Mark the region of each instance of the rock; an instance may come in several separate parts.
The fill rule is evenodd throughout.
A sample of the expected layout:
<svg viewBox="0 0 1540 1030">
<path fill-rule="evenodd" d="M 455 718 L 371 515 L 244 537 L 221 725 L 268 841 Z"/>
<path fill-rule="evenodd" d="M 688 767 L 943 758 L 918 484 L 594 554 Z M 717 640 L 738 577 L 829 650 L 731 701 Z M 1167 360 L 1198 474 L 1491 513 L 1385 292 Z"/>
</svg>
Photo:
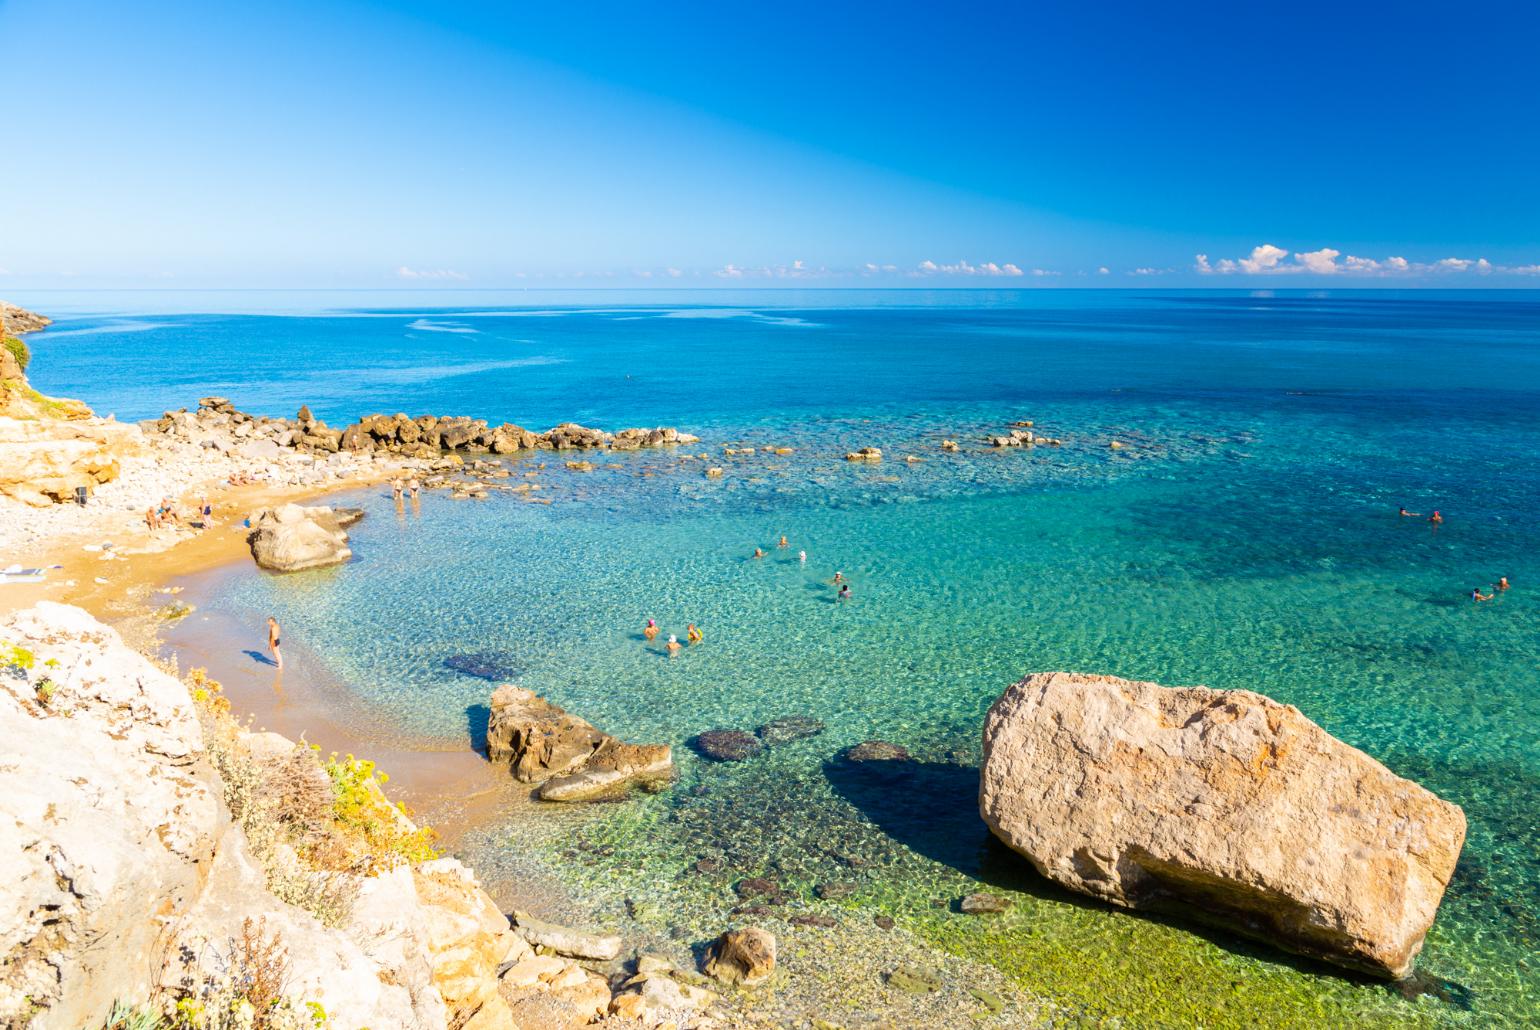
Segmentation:
<svg viewBox="0 0 1540 1030">
<path fill-rule="evenodd" d="M 479 652 L 453 655 L 444 660 L 445 667 L 471 677 L 492 681 L 506 680 L 515 677 L 519 670 L 513 661 L 507 655 L 496 652 Z"/>
<path fill-rule="evenodd" d="M 509 761 L 515 777 L 522 782 L 536 783 L 577 770 L 587 762 L 605 739 L 605 735 L 584 720 L 522 688 L 506 685 L 498 688 L 492 696 L 487 735 L 489 756 L 493 762 Z"/>
<path fill-rule="evenodd" d="M 890 916 L 884 915 L 876 915 L 873 920 L 874 924 L 880 929 L 889 930 L 895 926 L 895 922 Z"/>
<path fill-rule="evenodd" d="M 1112 440 L 1109 444 L 1109 448 L 1114 450 L 1123 449 L 1125 444 L 1117 440 Z"/>
<path fill-rule="evenodd" d="M 568 774 L 547 779 L 536 794 L 541 800 L 566 802 L 597 800 L 621 796 L 635 786 L 653 790 L 670 779 L 673 771 L 671 748 L 666 745 L 640 745 L 624 743 L 607 737 L 581 770 Z"/>
<path fill-rule="evenodd" d="M 944 439 L 942 442 L 941 446 L 944 451 L 955 452 L 959 450 L 959 445 L 956 440 Z"/>
<path fill-rule="evenodd" d="M 640 745 L 621 742 L 527 690 L 506 684 L 493 693 L 487 733 L 489 757 L 495 762 L 509 761 L 514 776 L 523 782 L 542 784 L 536 796 L 545 801 L 561 802 L 599 800 L 621 796 L 633 787 L 656 789 L 670 780 L 673 768 L 671 748 L 665 745 Z"/>
<path fill-rule="evenodd" d="M 943 984 L 942 978 L 938 972 L 911 966 L 902 966 L 888 974 L 887 981 L 889 985 L 906 993 L 921 995 L 933 993 L 940 990 Z"/>
<path fill-rule="evenodd" d="M 610 1001 L 608 1011 L 614 1016 L 649 1027 L 696 1025 L 694 1017 L 709 1006 L 717 998 L 713 993 L 698 986 L 678 982 L 665 971 L 643 972 L 639 970 Z"/>
<path fill-rule="evenodd" d="M 139 427 L 106 420 L 68 420 L 0 417 L 0 493 L 36 507 L 74 500 L 76 488 L 84 487 L 90 495 L 98 486 L 118 478 L 122 460 L 146 453 L 145 437 Z"/>
<path fill-rule="evenodd" d="M 803 714 L 776 718 L 757 729 L 755 734 L 767 745 L 772 746 L 818 735 L 824 731 L 826 725 L 821 721 Z"/>
<path fill-rule="evenodd" d="M 882 459 L 882 452 L 879 448 L 871 447 L 865 447 L 853 452 L 847 453 L 845 459 L 852 462 L 859 461 L 880 462 Z"/>
<path fill-rule="evenodd" d="M 787 922 L 793 925 L 829 928 L 838 925 L 838 921 L 833 917 L 824 914 L 808 913 L 802 913 L 790 917 Z"/>
<path fill-rule="evenodd" d="M 856 885 L 852 883 L 841 881 L 818 883 L 814 889 L 815 896 L 823 900 L 837 900 L 845 898 L 854 893 Z"/>
<path fill-rule="evenodd" d="M 901 746 L 885 741 L 875 739 L 862 742 L 847 749 L 842 753 L 845 760 L 855 763 L 880 762 L 905 762 L 913 760 L 907 750 Z"/>
<path fill-rule="evenodd" d="M 303 424 L 316 421 L 308 405 L 302 405 L 299 409 L 295 417 L 297 421 Z"/>
<path fill-rule="evenodd" d="M 734 887 L 735 891 L 740 897 L 745 898 L 767 895 L 774 895 L 780 892 L 780 886 L 776 881 L 761 877 L 750 877 L 742 880 Z"/>
<path fill-rule="evenodd" d="M 988 893 L 973 893 L 962 898 L 959 906 L 962 913 L 971 915 L 988 914 L 998 914 L 1003 913 L 1011 908 L 1012 904 L 1010 900 Z"/>
<path fill-rule="evenodd" d="M 723 470 L 721 467 L 713 466 L 707 468 L 704 474 L 706 478 L 722 478 L 723 474 Z"/>
<path fill-rule="evenodd" d="M 746 986 L 753 986 L 769 978 L 774 969 L 776 960 L 776 940 L 769 932 L 757 927 L 745 927 L 723 933 L 707 951 L 703 966 L 704 973 L 720 981 Z"/>
<path fill-rule="evenodd" d="M 347 545 L 348 537 L 337 514 L 329 507 L 304 507 L 294 504 L 286 504 L 274 509 L 265 509 L 251 516 L 248 542 L 254 559 L 260 567 L 275 571 L 289 572 L 346 562 L 353 554 Z"/>
<path fill-rule="evenodd" d="M 1398 978 L 1409 972 L 1456 864 L 1466 832 L 1463 812 L 1327 733 L 1295 709 L 1250 691 L 1174 688 L 1101 676 L 1041 672 L 1010 687 L 991 709 L 985 724 L 980 810 L 991 831 L 1049 878 L 1069 888 L 1130 908 L 1172 910 L 1305 954 L 1380 976 Z"/>
<path fill-rule="evenodd" d="M 0 330 L 4 330 L 2 335 L 17 336 L 44 329 L 53 322 L 50 318 L 24 309 L 4 301 L 0 301 Z"/>
<path fill-rule="evenodd" d="M 692 747 L 703 757 L 713 761 L 724 762 L 745 760 L 758 754 L 765 748 L 760 739 L 746 731 L 733 729 L 713 729 L 701 733 L 691 740 Z"/>
<path fill-rule="evenodd" d="M 544 947 L 561 955 L 597 961 L 609 961 L 618 957 L 623 942 L 618 935 L 589 934 L 540 920 L 522 911 L 515 911 L 513 919 L 515 930 L 528 944 Z"/>
</svg>

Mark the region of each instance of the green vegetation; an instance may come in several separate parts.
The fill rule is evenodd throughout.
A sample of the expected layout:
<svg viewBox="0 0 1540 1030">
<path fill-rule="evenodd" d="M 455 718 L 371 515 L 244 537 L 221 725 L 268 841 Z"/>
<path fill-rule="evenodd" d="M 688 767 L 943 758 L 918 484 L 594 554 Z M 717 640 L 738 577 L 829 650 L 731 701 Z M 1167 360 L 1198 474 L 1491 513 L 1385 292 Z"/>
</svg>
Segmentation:
<svg viewBox="0 0 1540 1030">
<path fill-rule="evenodd" d="M 338 824 L 359 837 L 369 858 L 368 867 L 370 872 L 386 870 L 402 863 L 415 864 L 437 858 L 439 854 L 432 846 L 434 832 L 429 828 L 413 829 L 404 808 L 389 802 L 380 786 L 388 781 L 388 775 L 377 771 L 374 763 L 349 755 L 341 761 L 334 752 L 325 767 L 335 793 L 334 814 Z"/>
<path fill-rule="evenodd" d="M 21 339 L 16 337 L 6 336 L 3 341 L 5 348 L 11 352 L 24 373 L 29 365 L 31 355 L 29 349 Z"/>
</svg>

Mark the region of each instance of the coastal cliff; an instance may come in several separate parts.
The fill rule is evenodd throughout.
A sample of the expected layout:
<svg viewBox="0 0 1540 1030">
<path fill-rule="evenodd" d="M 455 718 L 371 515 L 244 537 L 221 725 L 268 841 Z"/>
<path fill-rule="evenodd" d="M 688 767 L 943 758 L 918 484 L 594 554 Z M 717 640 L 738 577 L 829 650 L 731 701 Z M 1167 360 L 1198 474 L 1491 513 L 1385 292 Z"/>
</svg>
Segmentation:
<svg viewBox="0 0 1540 1030">
<path fill-rule="evenodd" d="M 27 380 L 26 373 L 30 360 L 30 350 L 21 336 L 47 328 L 51 319 L 0 300 L 0 418 L 52 420 L 91 418 L 93 412 L 81 401 L 46 397 L 33 389 Z"/>
<path fill-rule="evenodd" d="M 350 756 L 322 761 L 310 748 L 236 723 L 216 684 L 196 670 L 185 683 L 128 647 L 117 633 L 78 608 L 45 602 L 0 620 L 0 734 L 8 743 L 0 771 L 0 1025 L 48 1030 L 113 1025 L 133 1012 L 149 1024 L 213 1030 L 231 1026 L 501 1030 L 582 1025 L 604 1018 L 614 1004 L 608 980 L 548 945 L 549 926 L 521 935 L 460 862 L 435 854 L 431 837 L 385 797 L 373 766 Z M 619 1001 L 638 1028 L 658 1022 L 648 1004 Z"/>
</svg>

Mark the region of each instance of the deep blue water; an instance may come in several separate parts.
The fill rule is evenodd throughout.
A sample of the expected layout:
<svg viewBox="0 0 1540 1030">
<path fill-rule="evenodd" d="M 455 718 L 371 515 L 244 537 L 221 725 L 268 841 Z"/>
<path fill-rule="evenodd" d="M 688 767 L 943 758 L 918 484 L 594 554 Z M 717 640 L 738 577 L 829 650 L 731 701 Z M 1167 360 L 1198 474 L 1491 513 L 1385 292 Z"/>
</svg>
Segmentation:
<svg viewBox="0 0 1540 1030">
<path fill-rule="evenodd" d="M 996 961 L 1029 987 L 1096 1019 L 1244 1026 L 1265 1007 L 1274 1025 L 1524 1022 L 1535 1015 L 1540 867 L 1534 790 L 1540 786 L 1540 604 L 1540 292 L 970 292 L 492 295 L 471 292 L 412 295 L 133 294 L 15 297 L 59 322 L 34 340 L 36 386 L 136 420 L 217 392 L 248 411 L 289 415 L 303 403 L 337 425 L 374 411 L 472 415 L 541 429 L 568 419 L 606 427 L 671 424 L 702 435 L 701 460 L 666 451 L 619 455 L 587 475 L 521 460 L 549 507 L 503 495 L 472 505 L 432 496 L 414 513 L 367 494 L 353 564 L 330 573 L 237 579 L 214 604 L 247 617 L 277 611 L 290 634 L 323 654 L 361 699 L 417 732 L 457 740 L 488 687 L 443 665 L 455 652 L 494 652 L 528 685 L 626 737 L 675 743 L 683 766 L 676 790 L 615 808 L 586 831 L 617 849 L 585 885 L 599 904 L 648 889 L 709 924 L 722 914 L 671 872 L 702 854 L 721 854 L 741 873 L 772 867 L 793 883 L 831 875 L 827 841 L 876 857 L 859 899 L 955 950 Z M 983 711 L 1010 681 L 1050 667 L 1258 690 L 1297 705 L 1329 730 L 1465 807 L 1471 824 L 1468 848 L 1420 964 L 1432 991 L 1414 1000 L 1229 940 L 1069 902 L 990 849 L 968 796 Z M 748 727 L 793 711 L 824 719 L 827 733 L 736 767 L 702 765 L 684 744 L 711 726 Z M 929 780 L 901 787 L 899 804 L 842 781 L 829 756 L 870 735 L 899 741 L 922 758 Z M 985 939 L 928 904 L 983 883 L 1019 898 L 1016 912 Z M 704 627 L 708 642 L 672 662 L 637 639 L 647 616 L 682 636 L 686 620 Z M 1064 447 L 995 453 L 978 442 L 1018 418 L 1065 439 Z M 855 603 L 835 604 L 827 580 L 839 568 L 855 585 Z M 1502 574 L 1515 589 L 1487 606 L 1467 599 Z M 880 466 L 851 466 L 842 453 L 865 444 L 884 448 Z M 726 444 L 793 447 L 792 455 L 722 456 Z M 1446 515 L 1441 529 L 1394 514 L 1401 506 Z M 758 562 L 746 556 L 785 532 L 792 546 Z"/>
</svg>

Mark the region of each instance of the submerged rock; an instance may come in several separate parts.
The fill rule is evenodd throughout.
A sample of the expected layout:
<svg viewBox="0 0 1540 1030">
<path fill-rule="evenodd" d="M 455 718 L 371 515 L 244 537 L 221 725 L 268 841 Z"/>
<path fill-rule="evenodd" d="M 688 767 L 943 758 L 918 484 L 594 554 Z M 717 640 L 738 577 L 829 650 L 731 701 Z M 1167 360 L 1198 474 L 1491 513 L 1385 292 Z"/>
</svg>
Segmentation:
<svg viewBox="0 0 1540 1030">
<path fill-rule="evenodd" d="M 705 974 L 724 982 L 752 986 L 768 979 L 774 969 L 776 961 L 776 939 L 769 932 L 757 927 L 746 927 L 724 932 L 708 950 L 703 965 Z"/>
<path fill-rule="evenodd" d="M 746 731 L 734 729 L 714 729 L 703 732 L 692 739 L 691 744 L 699 754 L 712 761 L 724 762 L 745 760 L 758 754 L 765 748 L 760 739 Z"/>
<path fill-rule="evenodd" d="M 1012 905 L 1011 901 L 994 894 L 980 892 L 967 895 L 961 899 L 959 906 L 961 912 L 968 915 L 991 914 L 999 914 L 1008 911 Z"/>
<path fill-rule="evenodd" d="M 468 676 L 493 681 L 503 681 L 514 678 L 518 673 L 519 669 L 509 657 L 493 651 L 452 655 L 444 660 L 445 667 Z"/>
<path fill-rule="evenodd" d="M 885 741 L 873 739 L 857 744 L 845 750 L 842 755 L 847 761 L 855 763 L 882 762 L 905 762 L 913 760 L 910 753 L 902 746 Z"/>
<path fill-rule="evenodd" d="M 1252 692 L 1168 687 L 1102 676 L 1042 672 L 1015 684 L 993 705 L 985 724 L 980 810 L 991 831 L 1049 878 L 1070 888 L 1128 908 L 1172 910 L 1311 956 L 1391 979 L 1407 976 L 1458 860 L 1466 829 L 1463 811 L 1325 732 L 1297 710 Z"/>
<path fill-rule="evenodd" d="M 620 796 L 634 787 L 655 790 L 657 785 L 669 782 L 673 768 L 671 750 L 667 745 L 640 745 L 624 743 L 612 738 L 607 738 L 579 771 L 545 780 L 536 796 L 545 801 L 577 801 L 598 800 Z"/>
<path fill-rule="evenodd" d="M 820 720 L 804 715 L 794 715 L 776 718 L 757 729 L 755 734 L 767 745 L 772 746 L 818 735 L 825 730 L 825 724 Z"/>
</svg>

